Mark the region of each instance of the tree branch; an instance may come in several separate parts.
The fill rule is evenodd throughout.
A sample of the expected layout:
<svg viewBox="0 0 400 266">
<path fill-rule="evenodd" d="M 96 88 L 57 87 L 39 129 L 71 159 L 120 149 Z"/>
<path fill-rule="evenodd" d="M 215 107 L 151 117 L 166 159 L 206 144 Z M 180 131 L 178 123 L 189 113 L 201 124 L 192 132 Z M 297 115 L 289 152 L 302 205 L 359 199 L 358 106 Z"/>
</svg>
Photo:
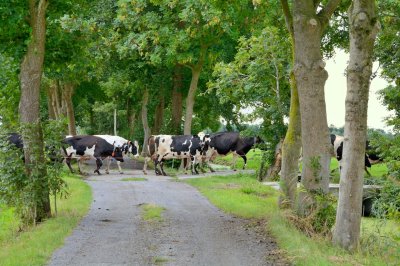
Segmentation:
<svg viewBox="0 0 400 266">
<path fill-rule="evenodd" d="M 320 18 L 322 25 L 322 29 L 326 28 L 329 22 L 331 16 L 338 6 L 340 4 L 341 0 L 331 0 L 324 6 L 326 7 L 322 8 L 318 15 Z"/>
<path fill-rule="evenodd" d="M 293 22 L 293 17 L 292 17 L 288 3 L 288 1 L 286 0 L 281 0 L 282 9 L 284 14 L 285 18 L 286 25 L 290 35 L 291 35 L 292 39 L 294 37 Z"/>
</svg>

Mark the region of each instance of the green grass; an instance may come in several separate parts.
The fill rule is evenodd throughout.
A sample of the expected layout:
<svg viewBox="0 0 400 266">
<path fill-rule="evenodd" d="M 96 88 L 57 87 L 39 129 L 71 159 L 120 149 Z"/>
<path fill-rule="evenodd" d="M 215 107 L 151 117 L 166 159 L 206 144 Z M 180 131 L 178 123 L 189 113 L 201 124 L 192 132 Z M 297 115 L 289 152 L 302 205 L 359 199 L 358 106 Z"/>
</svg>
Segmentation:
<svg viewBox="0 0 400 266">
<path fill-rule="evenodd" d="M 138 177 L 133 177 L 131 178 L 122 178 L 121 181 L 147 181 L 147 180 L 146 178 Z"/>
<path fill-rule="evenodd" d="M 1 233 L 4 238 L 0 238 L 0 265 L 13 265 L 17 266 L 24 265 L 45 265 L 47 261 L 50 257 L 54 250 L 63 245 L 65 237 L 69 235 L 81 219 L 87 212 L 90 206 L 92 199 L 90 187 L 77 177 L 67 176 L 64 179 L 68 185 L 70 194 L 67 199 L 57 199 L 57 204 L 58 212 L 57 216 L 46 221 L 35 227 L 28 228 L 23 232 L 19 233 L 15 231 L 16 218 L 2 218 L 9 217 L 12 210 L 6 210 L 1 212 L 0 216 L 3 221 L 2 227 L 8 228 Z"/>
<path fill-rule="evenodd" d="M 196 187 L 216 206 L 226 212 L 234 215 L 246 218 L 266 219 L 268 222 L 268 226 L 267 230 L 275 237 L 280 247 L 285 250 L 288 257 L 296 265 L 399 265 L 398 255 L 400 251 L 398 247 L 386 251 L 381 246 L 374 250 L 370 248 L 365 252 L 358 252 L 354 254 L 350 254 L 337 247 L 332 246 L 329 240 L 321 239 L 310 239 L 300 232 L 292 225 L 287 222 L 283 214 L 278 208 L 277 204 L 278 192 L 269 187 L 260 184 L 255 177 L 249 175 L 239 174 L 240 175 L 211 177 L 186 180 L 186 182 Z M 364 227 L 363 239 L 374 233 L 374 227 Z M 369 219 L 365 223 L 363 218 L 363 224 L 368 224 Z"/>
<path fill-rule="evenodd" d="M 259 169 L 262 156 L 262 151 L 258 149 L 252 149 L 247 153 L 246 158 L 247 156 L 247 162 L 246 169 L 258 170 Z M 233 155 L 231 154 L 226 155 L 228 156 L 218 156 L 212 163 L 223 165 L 232 166 L 233 159 Z M 241 169 L 243 168 L 244 162 L 242 158 L 238 156 L 237 158 L 236 165 L 236 169 Z"/>
<path fill-rule="evenodd" d="M 154 204 L 145 204 L 143 205 L 142 206 L 142 216 L 143 220 L 150 222 L 161 222 L 163 221 L 162 214 L 165 210 L 165 208 Z"/>
</svg>

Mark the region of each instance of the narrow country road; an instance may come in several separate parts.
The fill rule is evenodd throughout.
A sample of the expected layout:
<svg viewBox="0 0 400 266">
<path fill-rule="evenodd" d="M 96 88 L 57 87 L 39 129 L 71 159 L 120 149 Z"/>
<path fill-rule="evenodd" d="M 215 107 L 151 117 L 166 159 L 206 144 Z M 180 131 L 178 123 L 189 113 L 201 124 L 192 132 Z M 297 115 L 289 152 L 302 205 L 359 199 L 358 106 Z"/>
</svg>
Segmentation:
<svg viewBox="0 0 400 266">
<path fill-rule="evenodd" d="M 287 265 L 272 238 L 263 235 L 254 223 L 225 214 L 214 206 L 194 188 L 182 182 L 177 182 L 176 179 L 151 175 L 144 176 L 139 170 L 129 171 L 122 175 L 113 170 L 110 175 L 92 175 L 87 178 L 87 182 L 93 188 L 94 199 L 90 211 L 80 224 L 66 240 L 65 245 L 54 253 L 48 265 L 186 265 Z M 163 207 L 163 222 L 150 222 L 143 220 L 141 206 L 148 203 Z M 146 177 L 147 181 L 122 181 L 121 179 L 130 177 Z"/>
</svg>

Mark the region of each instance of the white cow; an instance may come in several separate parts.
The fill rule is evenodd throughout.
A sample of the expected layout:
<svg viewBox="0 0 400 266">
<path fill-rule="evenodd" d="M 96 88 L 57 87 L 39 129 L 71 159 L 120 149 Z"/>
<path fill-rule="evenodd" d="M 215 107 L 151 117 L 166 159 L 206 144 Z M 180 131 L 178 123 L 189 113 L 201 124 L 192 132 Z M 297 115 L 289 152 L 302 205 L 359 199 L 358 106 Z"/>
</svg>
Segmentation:
<svg viewBox="0 0 400 266">
<path fill-rule="evenodd" d="M 139 146 L 137 141 L 132 142 L 126 139 L 119 136 L 107 135 L 94 135 L 101 138 L 105 140 L 109 143 L 113 145 L 122 149 L 123 153 L 123 155 L 128 155 L 126 154 L 131 153 L 136 157 L 140 156 L 139 155 Z M 108 160 L 106 172 L 108 173 L 109 171 L 109 167 L 111 163 L 112 158 L 108 156 Z M 117 164 L 120 172 L 121 174 L 123 173 L 120 165 L 120 161 L 117 160 Z"/>
</svg>

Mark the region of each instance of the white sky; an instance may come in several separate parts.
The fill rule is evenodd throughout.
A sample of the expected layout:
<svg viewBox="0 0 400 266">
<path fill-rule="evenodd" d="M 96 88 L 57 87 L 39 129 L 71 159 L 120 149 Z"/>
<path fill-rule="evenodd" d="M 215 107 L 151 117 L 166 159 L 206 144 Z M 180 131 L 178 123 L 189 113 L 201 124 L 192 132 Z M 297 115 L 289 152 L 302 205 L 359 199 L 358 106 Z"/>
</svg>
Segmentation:
<svg viewBox="0 0 400 266">
<path fill-rule="evenodd" d="M 347 87 L 346 86 L 346 78 L 344 75 L 349 57 L 344 51 L 337 51 L 336 56 L 330 60 L 326 61 L 326 65 L 325 69 L 328 71 L 329 77 L 325 85 L 325 97 L 327 112 L 328 125 L 334 124 L 337 128 L 344 126 L 345 112 L 345 99 Z M 378 76 L 372 80 L 370 88 L 368 110 L 368 128 L 378 128 L 386 130 L 390 130 L 390 128 L 385 125 L 383 119 L 391 114 L 381 103 L 376 92 L 382 89 L 388 85 L 388 83 Z M 378 65 L 374 63 L 373 71 L 376 71 Z"/>
</svg>

